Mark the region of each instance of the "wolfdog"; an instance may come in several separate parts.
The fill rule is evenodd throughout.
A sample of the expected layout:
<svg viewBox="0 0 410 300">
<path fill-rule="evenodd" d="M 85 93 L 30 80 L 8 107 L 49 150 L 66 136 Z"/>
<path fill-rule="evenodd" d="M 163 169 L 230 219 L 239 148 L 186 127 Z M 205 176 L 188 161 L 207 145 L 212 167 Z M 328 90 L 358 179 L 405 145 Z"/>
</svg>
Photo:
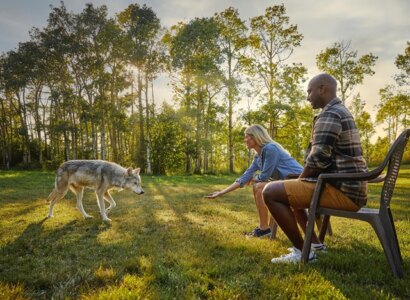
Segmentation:
<svg viewBox="0 0 410 300">
<path fill-rule="evenodd" d="M 82 202 L 84 187 L 88 187 L 94 189 L 97 197 L 97 203 L 99 207 L 102 220 L 107 222 L 111 221 L 107 216 L 109 211 L 116 207 L 116 203 L 110 194 L 108 189 L 115 188 L 123 189 L 127 188 L 138 194 L 145 193 L 141 187 L 141 179 L 139 175 L 140 169 L 124 168 L 117 164 L 110 162 L 99 160 L 72 160 L 63 163 L 58 169 L 55 180 L 55 187 L 48 197 L 47 201 L 50 205 L 48 217 L 53 217 L 53 210 L 54 206 L 59 199 L 63 198 L 69 189 L 76 195 L 77 201 L 77 207 L 85 218 L 93 218 L 85 212 Z M 104 199 L 111 205 L 105 210 Z"/>
</svg>

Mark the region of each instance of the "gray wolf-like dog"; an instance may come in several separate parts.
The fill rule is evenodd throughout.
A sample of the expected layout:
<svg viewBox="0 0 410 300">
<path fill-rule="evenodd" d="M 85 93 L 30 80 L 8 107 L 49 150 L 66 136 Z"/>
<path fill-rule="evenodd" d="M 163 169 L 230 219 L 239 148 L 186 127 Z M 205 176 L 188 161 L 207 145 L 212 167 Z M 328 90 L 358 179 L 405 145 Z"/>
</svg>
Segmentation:
<svg viewBox="0 0 410 300">
<path fill-rule="evenodd" d="M 97 197 L 97 203 L 99 207 L 101 216 L 103 221 L 112 221 L 107 217 L 108 212 L 116 206 L 116 203 L 110 194 L 109 189 L 114 188 L 125 189 L 129 189 L 137 194 L 145 193 L 141 187 L 140 169 L 125 168 L 115 163 L 99 160 L 72 160 L 63 163 L 58 169 L 55 180 L 55 187 L 48 197 L 47 201 L 50 205 L 48 217 L 53 217 L 53 212 L 54 206 L 59 199 L 63 198 L 69 189 L 76 195 L 77 201 L 77 207 L 85 218 L 93 218 L 85 212 L 82 202 L 84 187 L 88 187 L 94 189 Z M 111 205 L 105 210 L 104 199 Z"/>
</svg>

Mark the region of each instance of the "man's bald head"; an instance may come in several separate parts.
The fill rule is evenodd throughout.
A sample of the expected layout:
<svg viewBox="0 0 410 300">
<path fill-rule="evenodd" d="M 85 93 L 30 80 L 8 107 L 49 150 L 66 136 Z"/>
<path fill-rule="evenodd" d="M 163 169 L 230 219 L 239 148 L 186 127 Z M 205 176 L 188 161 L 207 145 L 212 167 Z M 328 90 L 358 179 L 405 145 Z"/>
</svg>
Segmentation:
<svg viewBox="0 0 410 300">
<path fill-rule="evenodd" d="M 322 74 L 317 75 L 310 80 L 308 86 L 308 96 L 307 100 L 311 103 L 313 108 L 322 108 L 333 99 L 336 97 L 337 86 L 337 82 L 334 77 L 330 75 L 325 73 L 320 73 Z"/>
<path fill-rule="evenodd" d="M 337 87 L 337 83 L 336 79 L 332 76 L 328 74 L 324 73 L 320 73 L 322 74 L 317 75 L 311 79 L 311 83 L 317 85 L 315 86 L 323 85 L 327 87 L 328 87 L 329 90 L 334 93 L 334 96 L 336 96 Z"/>
</svg>

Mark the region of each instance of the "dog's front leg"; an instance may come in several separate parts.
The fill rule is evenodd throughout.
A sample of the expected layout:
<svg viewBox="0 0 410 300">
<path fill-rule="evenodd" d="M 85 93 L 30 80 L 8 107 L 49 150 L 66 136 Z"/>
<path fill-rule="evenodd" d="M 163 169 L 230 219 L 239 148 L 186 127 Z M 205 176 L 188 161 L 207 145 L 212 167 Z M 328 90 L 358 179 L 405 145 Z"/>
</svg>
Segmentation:
<svg viewBox="0 0 410 300">
<path fill-rule="evenodd" d="M 96 191 L 97 198 L 99 209 L 100 207 L 100 213 L 103 221 L 108 222 L 112 221 L 107 217 L 107 215 L 105 210 L 104 195 L 103 197 L 104 193 L 103 191 Z"/>
</svg>

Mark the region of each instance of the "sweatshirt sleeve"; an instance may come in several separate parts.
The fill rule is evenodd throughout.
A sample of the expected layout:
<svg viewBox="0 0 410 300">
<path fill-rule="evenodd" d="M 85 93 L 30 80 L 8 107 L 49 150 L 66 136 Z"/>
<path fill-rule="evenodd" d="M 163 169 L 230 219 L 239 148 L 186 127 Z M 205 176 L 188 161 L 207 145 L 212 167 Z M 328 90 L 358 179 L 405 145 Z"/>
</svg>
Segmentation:
<svg viewBox="0 0 410 300">
<path fill-rule="evenodd" d="M 253 178 L 254 173 L 259 170 L 259 168 L 257 164 L 257 156 L 255 155 L 252 163 L 246 171 L 245 171 L 241 177 L 235 180 L 237 182 L 241 185 L 239 186 L 242 187 Z"/>
</svg>

